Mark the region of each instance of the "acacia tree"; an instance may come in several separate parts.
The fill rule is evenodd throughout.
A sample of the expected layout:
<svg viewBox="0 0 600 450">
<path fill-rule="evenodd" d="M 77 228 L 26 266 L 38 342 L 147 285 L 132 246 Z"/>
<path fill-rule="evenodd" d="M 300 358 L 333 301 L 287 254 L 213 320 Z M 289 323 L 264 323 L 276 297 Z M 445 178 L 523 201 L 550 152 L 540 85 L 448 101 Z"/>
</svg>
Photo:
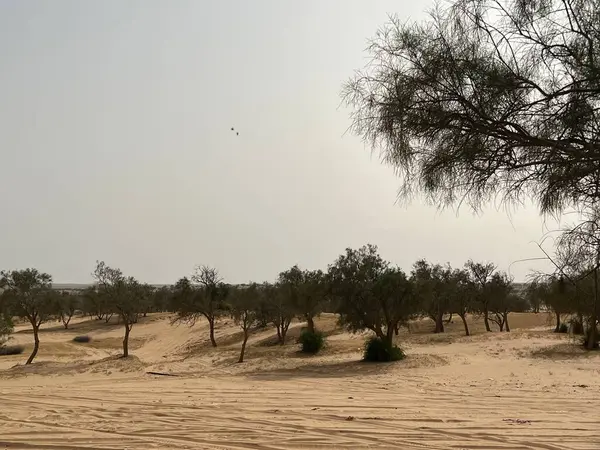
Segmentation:
<svg viewBox="0 0 600 450">
<path fill-rule="evenodd" d="M 199 318 L 203 317 L 208 321 L 210 342 L 213 347 L 217 347 L 214 331 L 215 331 L 215 320 L 225 312 L 225 303 L 228 293 L 227 287 L 223 282 L 217 270 L 206 266 L 199 266 L 190 281 L 187 277 L 180 279 L 175 285 L 172 300 L 174 309 L 177 314 L 174 322 L 185 322 L 193 326 Z"/>
<path fill-rule="evenodd" d="M 423 312 L 435 322 L 435 333 L 439 333 L 444 332 L 443 316 L 449 310 L 449 302 L 448 289 L 444 275 L 444 268 L 438 264 L 436 265 L 431 265 L 423 259 L 416 262 L 413 267 L 412 276 L 416 286 L 416 291 L 419 297 Z"/>
<path fill-rule="evenodd" d="M 292 321 L 297 314 L 296 304 L 295 306 L 296 287 L 288 283 L 284 284 L 279 282 L 274 284 L 270 283 L 263 283 L 262 289 L 262 294 L 265 302 L 264 306 L 269 322 L 275 326 L 277 332 L 278 342 L 280 345 L 284 345 L 286 340 L 288 330 Z"/>
<path fill-rule="evenodd" d="M 393 268 L 379 256 L 377 247 L 369 244 L 357 250 L 348 248 L 328 269 L 332 295 L 337 298 L 338 310 L 340 317 L 340 322 L 353 332 L 367 329 L 372 331 L 385 343 L 391 346 L 393 342 L 393 335 L 398 326 L 406 323 L 409 318 L 415 311 L 415 296 L 413 284 L 399 268 Z"/>
<path fill-rule="evenodd" d="M 513 202 L 532 196 L 542 212 L 560 212 L 569 206 L 599 201 L 598 168 L 600 161 L 600 43 L 600 2 L 585 0 L 548 0 L 526 1 L 498 0 L 456 0 L 435 8 L 426 23 L 406 23 L 396 17 L 379 31 L 369 47 L 371 60 L 368 66 L 346 84 L 344 96 L 353 109 L 353 130 L 382 152 L 384 161 L 401 173 L 403 185 L 401 191 L 405 198 L 422 191 L 439 206 L 466 202 L 476 209 L 494 197 Z"/>
<path fill-rule="evenodd" d="M 52 283 L 52 278 L 49 274 L 40 272 L 36 269 L 29 269 L 0 272 L 0 288 L 4 289 L 2 295 L 5 308 L 9 315 L 17 316 L 28 321 L 31 325 L 34 337 L 34 349 L 25 364 L 31 364 L 38 353 L 40 343 L 39 336 L 39 329 L 42 323 L 51 318 L 55 293 L 51 291 Z"/>
<path fill-rule="evenodd" d="M 532 310 L 536 314 L 540 312 L 540 309 L 543 304 L 543 298 L 545 294 L 545 290 L 548 288 L 547 283 L 541 280 L 537 277 L 539 279 L 535 279 L 528 283 L 525 290 L 525 296 Z"/>
<path fill-rule="evenodd" d="M 129 348 L 128 346 L 130 333 L 134 324 L 138 322 L 139 317 L 143 310 L 147 297 L 145 287 L 132 277 L 125 277 L 120 269 L 112 268 L 106 265 L 104 261 L 98 261 L 95 269 L 93 273 L 94 278 L 98 284 L 97 288 L 100 294 L 105 296 L 105 298 L 109 304 L 118 314 L 125 328 L 123 342 L 123 357 L 129 357 Z"/>
<path fill-rule="evenodd" d="M 493 274 L 487 287 L 485 294 L 488 299 L 489 314 L 489 320 L 497 324 L 500 331 L 510 331 L 508 319 L 508 314 L 512 311 L 518 308 L 517 303 L 519 299 L 512 294 L 512 282 L 506 274 L 497 272 Z"/>
<path fill-rule="evenodd" d="M 62 292 L 56 296 L 55 309 L 59 319 L 62 323 L 65 329 L 68 329 L 69 324 L 77 309 L 80 305 L 80 299 L 77 295 L 66 292 Z"/>
<path fill-rule="evenodd" d="M 486 331 L 490 332 L 491 330 L 489 322 L 489 304 L 490 300 L 489 289 L 489 285 L 493 274 L 496 269 L 495 265 L 491 263 L 477 263 L 469 259 L 465 265 L 465 267 L 468 271 L 471 279 L 477 287 L 476 296 L 476 302 L 478 311 L 483 315 Z"/>
<path fill-rule="evenodd" d="M 203 295 L 199 298 L 204 300 L 196 306 L 200 307 L 198 312 L 206 318 L 209 324 L 209 331 L 211 343 L 213 347 L 217 346 L 214 334 L 216 319 L 222 314 L 223 310 L 222 305 L 227 295 L 227 291 L 222 279 L 217 269 L 206 266 L 199 266 L 192 277 L 192 281 L 201 285 Z"/>
<path fill-rule="evenodd" d="M 278 281 L 283 294 L 287 295 L 288 305 L 287 310 L 295 309 L 300 319 L 306 320 L 308 331 L 314 333 L 315 329 L 314 318 L 320 313 L 327 291 L 326 275 L 320 270 L 301 270 L 296 264 L 290 269 L 280 273 Z"/>
<path fill-rule="evenodd" d="M 305 270 L 303 273 L 303 281 L 300 287 L 300 294 L 298 300 L 297 308 L 300 312 L 301 318 L 307 321 L 307 327 L 309 332 L 313 333 L 316 331 L 314 322 L 314 318 L 321 313 L 327 294 L 329 288 L 326 274 L 319 270 Z"/>
<path fill-rule="evenodd" d="M 243 340 L 238 363 L 243 363 L 246 346 L 251 330 L 259 324 L 260 320 L 260 315 L 259 306 L 261 293 L 259 287 L 255 282 L 246 287 L 233 289 L 229 298 L 230 313 L 235 322 L 242 328 L 243 334 Z"/>
<path fill-rule="evenodd" d="M 466 336 L 470 336 L 470 330 L 466 319 L 467 315 L 473 311 L 476 294 L 476 288 L 473 282 L 469 279 L 469 275 L 466 270 L 454 269 L 447 268 L 444 273 L 445 288 L 449 299 L 449 307 L 450 311 L 456 314 L 461 318 L 464 328 Z"/>
</svg>

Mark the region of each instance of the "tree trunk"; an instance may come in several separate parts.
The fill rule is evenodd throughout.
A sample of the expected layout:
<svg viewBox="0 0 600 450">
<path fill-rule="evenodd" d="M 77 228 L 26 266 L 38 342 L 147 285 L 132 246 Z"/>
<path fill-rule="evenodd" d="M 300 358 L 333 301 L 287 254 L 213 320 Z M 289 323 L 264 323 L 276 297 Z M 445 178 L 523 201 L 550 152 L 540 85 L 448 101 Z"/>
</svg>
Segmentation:
<svg viewBox="0 0 600 450">
<path fill-rule="evenodd" d="M 485 327 L 487 332 L 491 332 L 490 324 L 489 323 L 488 312 L 487 307 L 484 311 L 484 321 Z"/>
<path fill-rule="evenodd" d="M 315 332 L 315 327 L 314 320 L 312 315 L 308 315 L 307 318 L 307 326 L 308 332 L 313 333 Z"/>
<path fill-rule="evenodd" d="M 446 324 L 450 324 L 452 322 L 453 314 L 454 313 L 450 313 L 449 318 L 446 320 Z"/>
<path fill-rule="evenodd" d="M 247 342 L 248 338 L 248 331 L 245 330 L 244 333 L 244 337 L 241 349 L 240 355 L 238 361 L 238 363 L 242 363 L 244 359 L 244 356 Z"/>
<path fill-rule="evenodd" d="M 504 313 L 504 327 L 506 332 L 510 332 L 510 330 L 508 318 L 508 313 Z"/>
<path fill-rule="evenodd" d="M 555 333 L 559 333 L 560 329 L 561 321 L 560 317 L 560 313 L 556 311 L 555 310 L 556 320 L 556 326 L 554 331 Z"/>
<path fill-rule="evenodd" d="M 393 339 L 395 326 L 388 326 L 386 332 L 386 334 L 382 336 L 382 340 L 388 345 L 391 347 L 392 345 L 393 347 Z"/>
<path fill-rule="evenodd" d="M 465 332 L 465 336 L 470 336 L 470 333 L 468 325 L 466 319 L 466 315 L 462 314 L 464 315 L 460 315 L 461 318 L 464 326 Z"/>
<path fill-rule="evenodd" d="M 587 348 L 591 350 L 595 348 L 597 339 L 597 308 L 599 292 L 598 270 L 597 267 L 594 271 L 594 300 L 591 318 L 590 319 L 590 324 L 591 326 L 589 331 Z"/>
<path fill-rule="evenodd" d="M 285 341 L 287 333 L 287 327 L 283 326 L 282 325 L 280 336 L 281 337 L 280 341 L 280 345 L 285 345 Z"/>
<path fill-rule="evenodd" d="M 282 338 L 281 327 L 280 325 L 276 325 L 277 334 L 278 342 L 280 345 L 284 345 L 282 343 Z"/>
<path fill-rule="evenodd" d="M 396 324 L 394 328 L 394 333 L 397 337 L 399 334 L 399 324 Z"/>
<path fill-rule="evenodd" d="M 442 333 L 444 332 L 443 313 L 442 314 L 441 312 L 437 314 L 435 324 L 435 333 Z"/>
<path fill-rule="evenodd" d="M 34 336 L 34 346 L 33 350 L 26 363 L 26 365 L 28 365 L 32 363 L 38 352 L 39 348 L 40 341 L 39 340 L 39 325 L 32 323 L 33 332 Z"/>
<path fill-rule="evenodd" d="M 215 320 L 216 319 L 213 318 L 209 319 L 209 331 L 211 344 L 213 347 L 217 347 L 217 343 L 215 339 L 214 331 L 215 327 Z"/>
<path fill-rule="evenodd" d="M 129 336 L 131 329 L 130 324 L 129 326 L 126 322 L 125 329 L 125 333 L 123 341 L 123 357 L 127 357 L 129 356 L 128 349 L 128 344 Z"/>
</svg>

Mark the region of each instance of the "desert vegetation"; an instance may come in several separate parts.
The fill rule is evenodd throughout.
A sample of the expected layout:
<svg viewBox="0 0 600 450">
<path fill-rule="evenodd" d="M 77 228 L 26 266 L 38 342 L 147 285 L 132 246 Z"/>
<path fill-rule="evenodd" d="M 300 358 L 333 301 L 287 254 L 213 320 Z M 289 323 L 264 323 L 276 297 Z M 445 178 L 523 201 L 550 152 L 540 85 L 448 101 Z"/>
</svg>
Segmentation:
<svg viewBox="0 0 600 450">
<path fill-rule="evenodd" d="M 214 349 L 219 345 L 215 332 L 217 321 L 229 318 L 239 325 L 243 335 L 239 363 L 244 361 L 247 341 L 253 332 L 272 328 L 278 345 L 287 345 L 290 326 L 295 320 L 305 325 L 298 339 L 302 352 L 316 355 L 326 343 L 327 337 L 315 326 L 315 320 L 323 312 L 336 315 L 340 326 L 353 333 L 370 332 L 374 338 L 368 338 L 364 359 L 372 360 L 375 355 L 385 361 L 404 358 L 399 332 L 414 320 L 431 319 L 431 333 L 442 334 L 450 321 L 460 318 L 466 336 L 471 336 L 467 316 L 481 317 L 487 331 L 509 332 L 511 313 L 548 309 L 557 316 L 556 331 L 560 331 L 561 320 L 577 321 L 589 325 L 589 302 L 573 287 L 553 278 L 540 275 L 524 289 L 516 290 L 513 280 L 492 263 L 468 261 L 460 268 L 417 260 L 408 274 L 381 257 L 376 246 L 369 244 L 357 249 L 349 248 L 323 271 L 303 269 L 296 265 L 280 273 L 273 281 L 240 285 L 227 284 L 214 267 L 198 266 L 190 277 L 183 277 L 171 286 L 154 287 L 140 282 L 101 261 L 97 262 L 93 272 L 95 284 L 79 292 L 62 292 L 52 289 L 51 276 L 32 269 L 3 272 L 3 336 L 9 336 L 13 317 L 21 318 L 31 325 L 35 346 L 26 364 L 33 362 L 39 348 L 39 329 L 43 322 L 58 321 L 66 331 L 74 316 L 85 317 L 110 325 L 115 322 L 123 327 L 122 356 L 129 356 L 129 338 L 139 320 L 150 312 L 170 313 L 173 326 L 181 324 L 194 326 L 200 318 L 209 326 L 207 338 Z M 77 336 L 77 342 L 85 342 L 86 336 Z"/>
<path fill-rule="evenodd" d="M 115 438 L 132 444 L 127 448 L 250 448 L 243 440 L 249 437 L 251 448 L 463 448 L 593 449 L 599 446 L 596 420 L 582 420 L 582 409 L 592 418 L 600 405 L 591 392 L 597 388 L 600 304 L 600 7 L 597 2 L 580 0 L 458 0 L 438 4 L 425 22 L 408 22 L 393 16 L 369 44 L 369 64 L 346 83 L 342 95 L 352 110 L 352 130 L 382 156 L 400 177 L 400 196 L 407 201 L 421 195 L 438 207 L 467 205 L 477 211 L 496 198 L 508 207 L 531 199 L 542 215 L 577 213 L 574 223 L 549 232 L 555 243 L 548 251 L 545 236 L 539 244 L 539 258 L 552 262 L 553 271 L 533 274 L 523 286 L 492 262 L 469 260 L 457 268 L 443 261 L 416 260 L 411 267 L 399 267 L 383 258 L 374 244 L 346 249 L 325 268 L 284 267 L 269 279 L 233 285 L 214 266 L 200 265 L 169 286 L 151 286 L 100 260 L 92 270 L 93 284 L 80 291 L 55 290 L 52 276 L 33 267 L 0 272 L 0 357 L 13 363 L 25 351 L 24 338 L 32 338 L 32 350 L 24 363 L 0 372 L 9 387 L 1 393 L 10 413 L 0 417 L 1 443 L 21 444 L 30 427 L 45 437 L 33 445 L 59 448 L 68 439 L 70 448 L 109 448 Z M 32 387 L 18 377 L 93 374 L 83 383 L 48 378 Z M 97 338 L 101 328 L 114 330 L 114 335 Z M 17 346 L 10 339 L 20 333 Z M 35 409 L 25 399 L 35 399 Z"/>
</svg>

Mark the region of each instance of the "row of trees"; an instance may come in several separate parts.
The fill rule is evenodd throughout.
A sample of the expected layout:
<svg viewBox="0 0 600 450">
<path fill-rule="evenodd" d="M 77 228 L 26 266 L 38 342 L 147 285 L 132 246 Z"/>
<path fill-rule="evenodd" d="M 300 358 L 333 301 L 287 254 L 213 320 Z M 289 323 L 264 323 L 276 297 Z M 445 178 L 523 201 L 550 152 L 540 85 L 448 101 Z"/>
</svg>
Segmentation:
<svg viewBox="0 0 600 450">
<path fill-rule="evenodd" d="M 527 310 L 529 306 L 525 299 L 515 293 L 512 282 L 506 274 L 498 271 L 493 264 L 469 261 L 460 269 L 429 263 L 424 260 L 416 261 L 410 275 L 381 258 L 375 245 L 367 245 L 358 249 L 348 249 L 329 266 L 327 272 L 303 270 L 296 266 L 279 274 L 276 282 L 234 287 L 225 285 L 214 268 L 200 267 L 192 277 L 179 280 L 174 287 L 172 303 L 178 315 L 173 321 L 193 324 L 201 317 L 208 322 L 210 340 L 213 346 L 217 346 L 214 332 L 216 319 L 222 315 L 231 315 L 241 326 L 244 332 L 243 349 L 251 329 L 272 325 L 276 330 L 279 343 L 284 345 L 291 322 L 296 318 L 306 322 L 308 333 L 316 333 L 314 318 L 322 311 L 337 312 L 341 324 L 351 331 L 370 330 L 387 345 L 391 345 L 395 334 L 412 318 L 429 317 L 434 321 L 436 333 L 444 332 L 444 321 L 456 315 L 462 319 L 466 336 L 470 334 L 467 318 L 467 314 L 479 314 L 483 317 L 487 331 L 491 331 L 491 324 L 495 323 L 500 331 L 509 331 L 509 312 Z"/>
<path fill-rule="evenodd" d="M 272 326 L 276 331 L 279 344 L 285 344 L 289 328 L 294 318 L 306 322 L 308 333 L 316 333 L 314 318 L 323 311 L 338 312 L 342 324 L 352 331 L 370 330 L 389 345 L 402 326 L 415 317 L 430 317 L 435 324 L 435 333 L 444 332 L 444 319 L 456 315 L 462 319 L 466 335 L 470 334 L 466 314 L 482 314 L 487 330 L 491 331 L 490 323 L 496 323 L 500 331 L 509 331 L 508 313 L 527 309 L 524 300 L 513 292 L 511 280 L 493 265 L 469 261 L 460 269 L 429 263 L 424 260 L 416 261 L 410 275 L 382 259 L 375 246 L 367 245 L 359 249 L 349 249 L 329 266 L 326 272 L 319 270 L 303 270 L 296 266 L 280 273 L 275 282 L 234 286 L 225 283 L 215 268 L 200 265 L 190 278 L 184 277 L 172 286 L 157 288 L 139 282 L 102 262 L 98 262 L 93 273 L 95 284 L 77 294 L 52 290 L 52 276 L 33 269 L 1 273 L 0 282 L 3 292 L 0 298 L 4 317 L 19 317 L 28 321 L 33 331 L 34 349 L 27 362 L 31 363 L 39 350 L 39 330 L 42 323 L 58 319 L 66 329 L 77 312 L 108 322 L 115 315 L 124 328 L 123 356 L 129 356 L 129 335 L 138 318 L 152 311 L 167 311 L 176 313 L 173 323 L 181 322 L 193 325 L 199 318 L 208 322 L 210 343 L 216 347 L 215 327 L 218 318 L 229 315 L 240 325 L 244 336 L 240 361 L 243 360 L 246 343 L 252 330 Z"/>
</svg>

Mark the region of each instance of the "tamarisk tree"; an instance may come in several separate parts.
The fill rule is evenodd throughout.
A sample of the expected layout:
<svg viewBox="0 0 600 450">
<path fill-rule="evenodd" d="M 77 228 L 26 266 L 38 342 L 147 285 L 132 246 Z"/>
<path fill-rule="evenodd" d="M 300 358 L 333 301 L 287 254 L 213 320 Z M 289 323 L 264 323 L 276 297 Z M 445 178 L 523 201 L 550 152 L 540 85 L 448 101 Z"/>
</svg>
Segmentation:
<svg viewBox="0 0 600 450">
<path fill-rule="evenodd" d="M 4 306 L 9 316 L 14 315 L 27 320 L 32 328 L 34 339 L 34 347 L 25 364 L 31 364 L 38 353 L 40 344 L 39 331 L 41 324 L 50 319 L 52 315 L 56 293 L 51 291 L 52 283 L 52 278 L 49 274 L 40 272 L 36 269 L 29 269 L 0 272 L 0 287 L 4 290 L 2 294 Z"/>
</svg>

